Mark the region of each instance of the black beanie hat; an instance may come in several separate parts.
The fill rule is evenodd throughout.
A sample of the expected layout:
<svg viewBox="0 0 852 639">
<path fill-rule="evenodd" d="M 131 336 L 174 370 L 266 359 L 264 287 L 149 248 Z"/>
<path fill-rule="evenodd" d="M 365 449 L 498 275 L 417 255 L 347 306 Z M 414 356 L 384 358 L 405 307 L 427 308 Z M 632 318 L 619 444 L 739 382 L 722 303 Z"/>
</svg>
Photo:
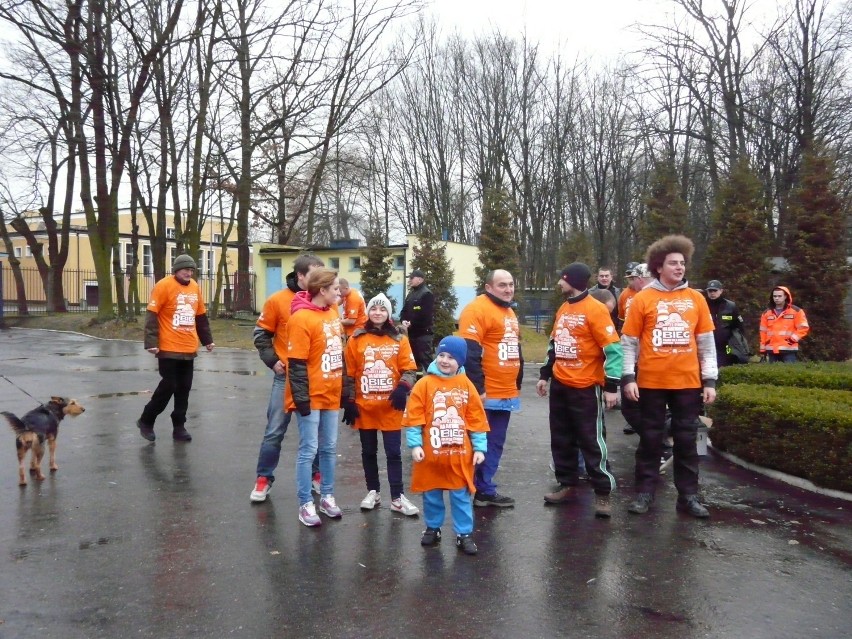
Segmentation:
<svg viewBox="0 0 852 639">
<path fill-rule="evenodd" d="M 582 263 L 574 262 L 561 271 L 561 279 L 565 281 L 574 289 L 579 291 L 583 291 L 587 289 L 589 280 L 591 276 L 591 272 L 588 266 Z"/>
</svg>

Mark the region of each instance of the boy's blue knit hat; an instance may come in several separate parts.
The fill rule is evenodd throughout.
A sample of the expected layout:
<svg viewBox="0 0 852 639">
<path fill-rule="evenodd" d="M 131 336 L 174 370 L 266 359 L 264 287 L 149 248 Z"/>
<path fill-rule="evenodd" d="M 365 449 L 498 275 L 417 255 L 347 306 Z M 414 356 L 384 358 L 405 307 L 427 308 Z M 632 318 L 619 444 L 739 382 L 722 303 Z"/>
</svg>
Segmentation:
<svg viewBox="0 0 852 639">
<path fill-rule="evenodd" d="M 456 361 L 460 367 L 465 365 L 467 353 L 467 346 L 464 338 L 453 336 L 447 336 L 442 339 L 439 344 L 437 349 L 437 353 L 445 352 L 452 356 Z"/>
</svg>

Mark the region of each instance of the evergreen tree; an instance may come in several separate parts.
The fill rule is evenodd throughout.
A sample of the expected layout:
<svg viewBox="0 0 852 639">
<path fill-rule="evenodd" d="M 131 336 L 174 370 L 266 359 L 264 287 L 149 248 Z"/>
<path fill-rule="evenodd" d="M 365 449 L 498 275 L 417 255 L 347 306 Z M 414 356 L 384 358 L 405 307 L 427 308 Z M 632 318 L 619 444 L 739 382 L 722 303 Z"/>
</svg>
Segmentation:
<svg viewBox="0 0 852 639">
<path fill-rule="evenodd" d="M 643 246 L 648 246 L 659 238 L 673 234 L 687 234 L 688 207 L 685 201 L 680 197 L 680 187 L 673 161 L 656 162 L 649 192 L 645 198 L 646 212 L 645 217 L 640 227 L 640 236 Z"/>
<path fill-rule="evenodd" d="M 741 159 L 734 167 L 731 173 L 720 186 L 712 216 L 714 235 L 707 247 L 701 278 L 696 271 L 690 278 L 694 287 L 703 288 L 710 279 L 720 280 L 725 288 L 724 295 L 736 303 L 745 321 L 748 337 L 753 344 L 757 344 L 760 315 L 765 308 L 768 297 L 769 277 L 768 259 L 770 252 L 770 238 L 764 223 L 765 215 L 762 209 L 762 198 L 761 183 L 751 170 L 747 159 Z"/>
<path fill-rule="evenodd" d="M 850 357 L 849 328 L 844 311 L 844 300 L 849 284 L 849 271 L 846 261 L 845 231 L 849 227 L 841 200 L 835 186 L 835 170 L 832 161 L 821 152 L 809 152 L 804 155 L 798 185 L 791 196 L 791 210 L 794 214 L 795 228 L 790 242 L 789 261 L 791 265 L 790 287 L 796 304 L 805 310 L 811 329 L 809 334 L 800 347 L 809 360 L 845 361 Z"/>
<path fill-rule="evenodd" d="M 364 299 L 368 301 L 377 294 L 382 293 L 388 296 L 393 306 L 397 309 L 397 302 L 388 295 L 392 270 L 391 250 L 386 245 L 384 232 L 379 224 L 373 223 L 366 237 L 366 245 L 361 264 L 361 289 Z"/>
<path fill-rule="evenodd" d="M 456 328 L 454 312 L 458 304 L 458 299 L 453 288 L 454 280 L 453 270 L 446 254 L 446 246 L 439 241 L 434 233 L 428 231 L 418 236 L 418 245 L 413 248 L 412 268 L 424 271 L 426 284 L 432 292 L 434 297 L 434 334 L 436 341 L 455 332 Z"/>
<path fill-rule="evenodd" d="M 483 197 L 482 216 L 479 244 L 479 257 L 480 265 L 475 270 L 478 282 L 477 293 L 483 293 L 485 280 L 489 272 L 498 269 L 508 270 L 517 280 L 520 267 L 519 242 L 514 229 L 514 203 L 510 195 L 501 189 L 486 189 Z"/>
</svg>

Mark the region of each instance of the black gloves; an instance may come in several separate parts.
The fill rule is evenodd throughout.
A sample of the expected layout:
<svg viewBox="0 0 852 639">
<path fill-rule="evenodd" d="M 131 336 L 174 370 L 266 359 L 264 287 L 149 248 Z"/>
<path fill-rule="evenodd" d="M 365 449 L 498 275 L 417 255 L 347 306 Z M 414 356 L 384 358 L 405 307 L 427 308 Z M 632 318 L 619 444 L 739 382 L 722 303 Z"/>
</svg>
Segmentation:
<svg viewBox="0 0 852 639">
<path fill-rule="evenodd" d="M 402 411 L 405 409 L 409 392 L 412 388 L 407 384 L 401 381 L 400 381 L 390 395 L 389 400 L 392 406 L 395 410 Z"/>
<path fill-rule="evenodd" d="M 302 416 L 307 416 L 311 414 L 311 407 L 309 401 L 304 401 L 302 402 L 296 402 L 296 406 L 298 413 Z"/>
<path fill-rule="evenodd" d="M 349 399 L 343 402 L 343 422 L 348 425 L 354 425 L 355 421 L 360 415 L 359 409 L 353 400 Z"/>
</svg>

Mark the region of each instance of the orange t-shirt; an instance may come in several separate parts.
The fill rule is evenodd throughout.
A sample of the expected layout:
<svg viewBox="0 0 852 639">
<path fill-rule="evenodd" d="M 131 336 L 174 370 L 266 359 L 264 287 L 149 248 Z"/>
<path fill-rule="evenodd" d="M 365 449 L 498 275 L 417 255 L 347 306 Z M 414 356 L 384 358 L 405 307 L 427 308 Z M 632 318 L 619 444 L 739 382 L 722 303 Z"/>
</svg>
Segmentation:
<svg viewBox="0 0 852 639">
<path fill-rule="evenodd" d="M 464 308 L 460 316 L 458 336 L 479 343 L 482 348 L 482 367 L 485 383 L 485 394 L 490 399 L 509 399 L 518 397 L 517 380 L 520 366 L 519 329 L 517 318 L 513 310 L 496 304 L 483 294 L 476 298 Z"/>
<path fill-rule="evenodd" d="M 323 311 L 302 309 L 292 314 L 287 325 L 287 358 L 306 360 L 311 408 L 315 410 L 339 410 L 341 401 L 343 365 L 343 352 L 342 329 L 337 309 L 332 306 Z M 292 411 L 296 409 L 289 382 L 285 391 L 285 401 L 287 410 Z"/>
<path fill-rule="evenodd" d="M 416 371 L 417 366 L 413 356 L 408 337 L 404 336 L 398 341 L 387 335 L 377 335 L 370 333 L 363 333 L 348 340 L 345 350 L 346 373 L 355 379 L 355 401 L 361 414 L 355 421 L 355 428 L 387 431 L 400 430 L 403 412 L 393 409 L 389 401 L 389 395 L 399 382 L 402 371 Z"/>
<path fill-rule="evenodd" d="M 260 328 L 273 333 L 273 347 L 280 361 L 286 364 L 287 354 L 287 336 L 286 327 L 291 315 L 291 305 L 295 295 L 293 291 L 286 287 L 267 298 L 256 324 Z"/>
<path fill-rule="evenodd" d="M 367 320 L 365 301 L 362 295 L 354 289 L 350 289 L 350 292 L 344 297 L 342 297 L 342 308 L 341 319 L 356 319 L 355 323 L 351 325 L 344 325 L 343 328 L 347 337 L 351 337 L 356 329 L 365 327 Z"/>
<path fill-rule="evenodd" d="M 623 330 L 623 335 L 639 339 L 638 372 L 637 381 L 640 388 L 663 389 L 679 389 L 700 388 L 702 384 L 696 339 L 696 335 L 713 332 L 714 326 L 707 302 L 699 291 L 686 287 L 670 291 L 662 291 L 651 285 L 638 293 L 632 300 Z"/>
<path fill-rule="evenodd" d="M 566 302 L 558 309 L 551 335 L 554 347 L 555 359 L 552 371 L 555 378 L 561 383 L 574 388 L 585 388 L 595 385 L 603 385 L 605 381 L 603 347 L 619 341 L 618 335 L 612 322 L 611 316 L 604 304 L 588 295 L 582 300 L 572 304 Z"/>
<path fill-rule="evenodd" d="M 159 327 L 158 348 L 162 351 L 177 353 L 194 353 L 198 350 L 199 340 L 196 330 L 195 316 L 205 314 L 206 310 L 200 288 L 195 280 L 191 279 L 187 285 L 181 285 L 174 276 L 167 276 L 156 283 L 151 292 L 150 300 L 146 310 L 157 314 Z"/>
<path fill-rule="evenodd" d="M 424 461 L 412 463 L 411 491 L 422 492 L 435 489 L 457 490 L 463 488 L 475 492 L 474 479 L 473 451 L 468 431 L 487 432 L 489 428 L 483 404 L 473 383 L 463 373 L 447 378 L 428 374 L 416 383 L 412 390 L 402 421 L 403 426 L 423 426 L 423 448 L 425 455 Z"/>
<path fill-rule="evenodd" d="M 623 321 L 626 319 L 626 314 L 632 299 L 638 292 L 628 287 L 623 290 L 618 300 L 618 318 Z"/>
</svg>

